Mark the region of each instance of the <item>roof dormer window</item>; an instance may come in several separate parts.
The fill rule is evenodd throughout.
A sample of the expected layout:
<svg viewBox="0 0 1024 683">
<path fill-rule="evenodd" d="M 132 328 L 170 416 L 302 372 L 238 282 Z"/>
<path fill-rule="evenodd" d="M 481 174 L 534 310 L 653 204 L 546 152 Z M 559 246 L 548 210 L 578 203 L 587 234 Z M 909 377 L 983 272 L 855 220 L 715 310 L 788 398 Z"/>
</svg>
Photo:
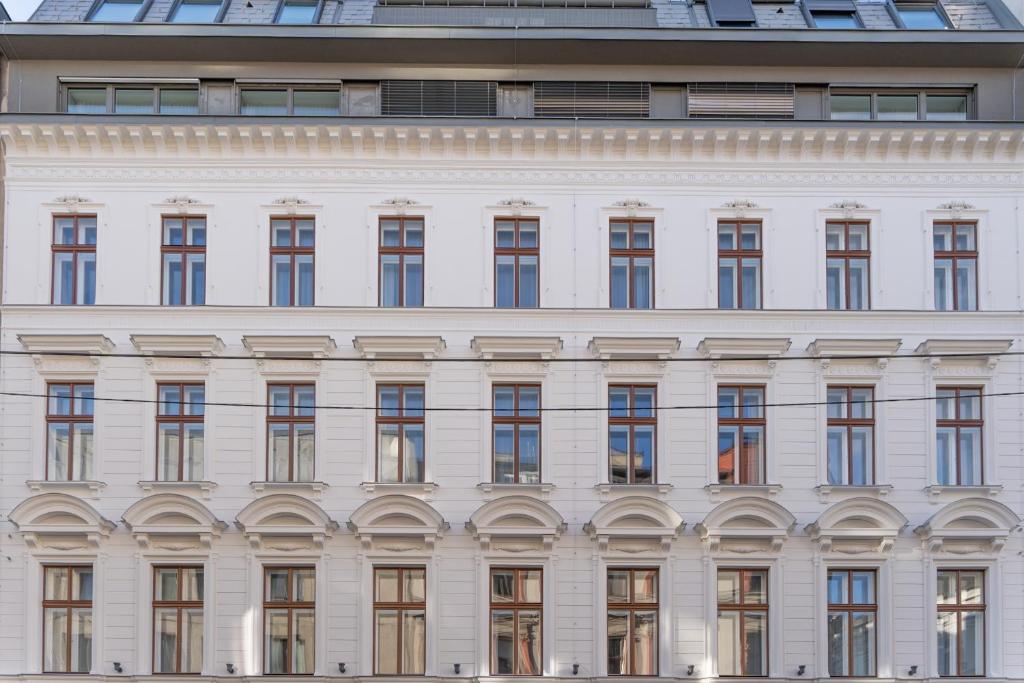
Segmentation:
<svg viewBox="0 0 1024 683">
<path fill-rule="evenodd" d="M 827 29 L 863 29 L 863 23 L 860 18 L 853 0 L 807 0 L 800 5 L 806 20 L 810 28 Z"/>
<path fill-rule="evenodd" d="M 223 3 L 219 0 L 180 0 L 169 15 L 167 21 L 174 23 L 185 23 L 198 24 L 219 22 L 222 14 Z"/>
<path fill-rule="evenodd" d="M 317 0 L 281 0 L 275 20 L 276 24 L 311 24 L 318 23 L 321 5 Z"/>
<path fill-rule="evenodd" d="M 938 3 L 926 2 L 922 3 L 916 2 L 898 2 L 894 4 L 894 17 L 901 28 L 913 30 L 943 30 L 951 27 L 950 21 Z"/>
<path fill-rule="evenodd" d="M 87 21 L 101 23 L 114 23 L 133 22 L 138 20 L 145 4 L 144 0 L 99 0 L 87 17 Z"/>
<path fill-rule="evenodd" d="M 751 0 L 707 0 L 706 5 L 709 18 L 713 25 L 725 28 L 743 28 L 756 26 L 756 19 Z"/>
</svg>

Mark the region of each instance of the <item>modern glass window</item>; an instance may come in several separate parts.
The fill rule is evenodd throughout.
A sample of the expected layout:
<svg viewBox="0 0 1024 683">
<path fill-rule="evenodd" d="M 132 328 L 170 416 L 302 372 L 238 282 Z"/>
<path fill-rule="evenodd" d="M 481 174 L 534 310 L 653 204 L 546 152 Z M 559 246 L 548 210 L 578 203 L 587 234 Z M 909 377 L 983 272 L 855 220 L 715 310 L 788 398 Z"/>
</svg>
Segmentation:
<svg viewBox="0 0 1024 683">
<path fill-rule="evenodd" d="M 610 224 L 610 307 L 616 309 L 654 309 L 654 269 L 655 265 L 654 236 L 654 221 L 647 219 L 611 219 Z"/>
<path fill-rule="evenodd" d="M 424 219 L 420 217 L 389 217 L 379 219 L 379 305 L 383 307 L 423 307 L 424 271 Z"/>
<path fill-rule="evenodd" d="M 206 218 L 199 216 L 163 216 L 162 221 L 162 244 L 161 248 L 162 268 L 161 296 L 163 305 L 205 305 L 206 273 Z"/>
<path fill-rule="evenodd" d="M 264 674 L 275 674 L 312 675 L 314 671 L 315 625 L 315 592 L 316 576 L 314 567 L 264 567 L 263 629 L 264 633 Z"/>
<path fill-rule="evenodd" d="M 271 219 L 271 306 L 312 306 L 314 302 L 315 224 L 314 218 L 281 217 Z"/>
<path fill-rule="evenodd" d="M 540 482 L 541 440 L 540 384 L 495 384 L 492 390 L 493 405 L 492 412 L 493 444 L 493 482 L 503 484 L 536 484 Z"/>
<path fill-rule="evenodd" d="M 984 584 L 985 574 L 984 570 L 940 569 L 937 573 L 937 645 L 939 675 L 945 677 L 985 676 L 985 623 L 986 601 Z"/>
<path fill-rule="evenodd" d="M 46 479 L 50 481 L 87 481 L 93 479 L 94 449 L 94 388 L 92 383 L 48 383 L 47 388 L 47 448 Z"/>
<path fill-rule="evenodd" d="M 877 615 L 876 576 L 875 570 L 849 569 L 829 569 L 827 577 L 828 611 L 827 628 L 829 677 L 874 677 L 876 672 Z"/>
<path fill-rule="evenodd" d="M 543 674 L 543 570 L 539 568 L 491 568 L 490 573 L 490 607 L 491 675 L 530 676 L 539 676 Z"/>
<path fill-rule="evenodd" d="M 89 17 L 89 22 L 108 23 L 119 23 L 136 21 L 144 4 L 143 0 L 102 0 Z"/>
<path fill-rule="evenodd" d="M 970 93 L 961 89 L 919 89 L 887 88 L 879 90 L 855 89 L 839 89 L 830 91 L 829 98 L 830 118 L 834 120 L 882 120 L 889 121 L 944 120 L 960 121 L 969 119 Z"/>
<path fill-rule="evenodd" d="M 926 119 L 944 121 L 963 121 L 969 119 L 969 104 L 967 95 L 961 95 L 927 94 L 926 99 Z"/>
<path fill-rule="evenodd" d="M 423 675 L 425 671 L 426 629 L 426 570 L 422 567 L 376 567 L 374 573 L 374 675 Z"/>
<path fill-rule="evenodd" d="M 827 391 L 827 469 L 829 485 L 838 486 L 846 485 L 863 486 L 874 484 L 874 429 L 875 425 L 873 405 L 874 391 L 872 387 L 858 386 L 828 386 Z"/>
<path fill-rule="evenodd" d="M 535 308 L 539 306 L 539 220 L 534 218 L 500 218 L 495 220 L 495 306 L 499 308 Z"/>
<path fill-rule="evenodd" d="M 68 113 L 85 114 L 102 114 L 107 113 L 107 88 L 77 87 L 66 89 L 66 107 Z"/>
<path fill-rule="evenodd" d="M 377 386 L 377 407 L 376 428 L 377 450 L 377 482 L 423 482 L 425 477 L 425 389 L 423 384 L 382 384 Z"/>
<path fill-rule="evenodd" d="M 718 483 L 733 485 L 761 485 L 765 483 L 766 449 L 765 386 L 722 385 L 718 387 Z"/>
<path fill-rule="evenodd" d="M 936 433 L 937 481 L 939 485 L 954 486 L 982 485 L 983 443 L 982 387 L 939 387 L 936 391 Z"/>
<path fill-rule="evenodd" d="M 977 222 L 941 221 L 933 224 L 934 270 L 934 293 L 936 310 L 951 311 L 973 311 L 978 309 L 977 292 L 977 269 L 978 259 L 977 236 Z"/>
<path fill-rule="evenodd" d="M 905 29 L 924 30 L 947 29 L 951 27 L 935 3 L 925 2 L 899 2 L 895 4 L 895 9 Z"/>
<path fill-rule="evenodd" d="M 168 20 L 174 23 L 211 23 L 217 20 L 222 4 L 221 0 L 180 0 L 173 14 Z"/>
<path fill-rule="evenodd" d="M 315 384 L 268 384 L 267 441 L 267 480 L 278 482 L 311 482 L 314 477 L 315 443 Z"/>
<path fill-rule="evenodd" d="M 282 87 L 280 88 L 249 88 L 240 90 L 239 110 L 241 115 L 250 116 L 336 116 L 340 114 L 341 92 L 337 87 L 320 89 L 312 88 L 302 88 Z"/>
<path fill-rule="evenodd" d="M 43 617 L 43 673 L 90 673 L 92 659 L 93 617 L 93 568 L 86 565 L 48 565 L 43 567 L 44 576 Z"/>
<path fill-rule="evenodd" d="M 753 677 L 764 677 L 768 675 L 768 620 L 769 614 L 768 569 L 733 569 L 718 569 L 717 577 L 718 626 L 717 631 L 717 656 L 719 676 Z"/>
<path fill-rule="evenodd" d="M 70 305 L 91 305 L 95 303 L 96 287 L 96 266 L 97 218 L 93 215 L 55 215 L 53 219 L 52 270 L 52 303 Z"/>
<path fill-rule="evenodd" d="M 810 13 L 816 28 L 825 29 L 858 29 L 863 27 L 858 19 L 855 12 L 849 11 L 833 11 L 811 10 Z"/>
<path fill-rule="evenodd" d="M 158 93 L 159 113 L 165 115 L 193 115 L 199 113 L 198 98 L 198 89 L 182 89 L 160 88 Z"/>
<path fill-rule="evenodd" d="M 200 674 L 203 666 L 204 614 L 204 569 L 197 566 L 155 566 L 154 571 L 153 606 L 153 672 L 161 674 Z"/>
<path fill-rule="evenodd" d="M 609 400 L 608 423 L 609 481 L 613 484 L 653 484 L 656 480 L 655 468 L 657 416 L 657 388 L 653 385 L 610 385 L 608 391 Z"/>
<path fill-rule="evenodd" d="M 136 85 L 75 85 L 67 87 L 65 91 L 65 108 L 68 113 L 87 114 L 107 114 L 105 113 L 148 115 L 158 113 L 164 115 L 194 115 L 199 113 L 198 89 L 194 85 L 178 84 L 156 85 L 140 83 Z"/>
<path fill-rule="evenodd" d="M 157 387 L 159 398 L 157 417 L 157 479 L 161 481 L 197 481 L 203 478 L 204 468 L 205 386 L 200 383 L 160 383 Z"/>
<path fill-rule="evenodd" d="M 609 568 L 607 575 L 607 637 L 608 675 L 653 676 L 658 675 L 658 617 L 659 597 L 657 569 L 643 569 Z"/>
<path fill-rule="evenodd" d="M 282 0 L 275 23 L 282 24 L 310 24 L 315 22 L 319 3 L 314 0 Z"/>
<path fill-rule="evenodd" d="M 866 310 L 870 308 L 870 261 L 869 226 L 867 222 L 844 221 L 827 221 L 826 226 L 826 267 L 827 305 L 829 310 Z"/>
<path fill-rule="evenodd" d="M 719 309 L 760 309 L 762 305 L 762 267 L 763 255 L 761 238 L 762 224 L 758 221 L 741 221 L 723 220 L 718 222 L 718 271 Z"/>
</svg>

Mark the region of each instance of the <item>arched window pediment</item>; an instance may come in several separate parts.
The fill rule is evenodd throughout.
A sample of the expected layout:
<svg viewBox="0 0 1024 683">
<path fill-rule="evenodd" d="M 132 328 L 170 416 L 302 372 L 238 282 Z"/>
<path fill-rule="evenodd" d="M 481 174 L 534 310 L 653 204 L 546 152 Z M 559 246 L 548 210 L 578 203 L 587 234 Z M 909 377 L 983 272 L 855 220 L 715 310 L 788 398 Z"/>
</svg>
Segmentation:
<svg viewBox="0 0 1024 683">
<path fill-rule="evenodd" d="M 492 542 L 499 540 L 525 539 L 540 540 L 545 551 L 550 551 L 554 543 L 565 530 L 566 524 L 560 514 L 547 503 L 523 495 L 509 495 L 487 502 L 474 512 L 465 526 L 480 543 L 485 550 L 491 547 Z"/>
<path fill-rule="evenodd" d="M 779 551 L 797 521 L 790 511 L 773 501 L 747 496 L 730 500 L 715 507 L 695 529 L 711 551 L 730 550 L 737 552 L 754 552 L 758 550 Z"/>
<path fill-rule="evenodd" d="M 322 508 L 305 498 L 291 494 L 275 494 L 258 498 L 247 505 L 236 517 L 236 525 L 245 535 L 254 548 L 265 548 L 269 539 L 293 538 L 308 542 L 321 548 L 339 527 L 338 523 L 332 520 Z M 298 549 L 290 545 L 277 547 L 279 549 Z"/>
<path fill-rule="evenodd" d="M 386 549 L 400 550 L 415 549 L 407 544 L 411 541 L 426 549 L 432 549 L 437 540 L 441 538 L 450 526 L 437 511 L 426 502 L 408 495 L 394 494 L 375 498 L 365 503 L 353 512 L 347 526 L 361 542 L 364 548 L 370 548 L 384 539 Z"/>
<path fill-rule="evenodd" d="M 127 509 L 121 518 L 141 547 L 149 547 L 153 538 L 183 537 L 196 538 L 203 547 L 209 547 L 213 539 L 219 537 L 227 525 L 212 514 L 205 506 L 191 498 L 179 494 L 165 493 L 142 498 Z"/>
<path fill-rule="evenodd" d="M 981 551 L 997 553 L 1001 550 L 1011 532 L 1020 526 L 1021 518 L 1008 507 L 999 502 L 983 498 L 967 498 L 948 504 L 935 513 L 927 522 L 916 528 L 915 532 L 932 552 L 944 551 L 959 554 Z"/>
<path fill-rule="evenodd" d="M 898 536 L 907 523 L 906 517 L 890 504 L 873 498 L 857 497 L 834 504 L 822 513 L 818 520 L 805 528 L 811 539 L 817 542 L 821 551 L 858 552 L 873 550 L 884 552 L 891 550 Z"/>
<path fill-rule="evenodd" d="M 22 501 L 10 513 L 8 518 L 17 528 L 26 544 L 31 548 L 46 546 L 57 549 L 72 549 L 84 547 L 97 547 L 101 541 L 109 536 L 116 524 L 101 515 L 87 503 L 71 495 L 56 492 L 36 495 Z"/>
<path fill-rule="evenodd" d="M 640 496 L 628 496 L 607 503 L 596 511 L 592 519 L 583 528 L 598 545 L 602 551 L 607 551 L 610 545 L 619 545 L 620 549 L 624 549 L 622 542 L 628 540 L 657 541 L 663 551 L 667 552 L 671 543 L 685 527 L 685 523 L 677 511 L 662 501 Z"/>
</svg>

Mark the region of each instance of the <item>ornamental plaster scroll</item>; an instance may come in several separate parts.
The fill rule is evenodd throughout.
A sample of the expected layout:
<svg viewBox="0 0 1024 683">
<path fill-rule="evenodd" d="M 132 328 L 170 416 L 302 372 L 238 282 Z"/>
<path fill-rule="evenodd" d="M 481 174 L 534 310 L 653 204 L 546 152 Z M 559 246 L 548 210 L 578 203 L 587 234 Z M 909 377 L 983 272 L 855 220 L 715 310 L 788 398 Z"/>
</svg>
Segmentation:
<svg viewBox="0 0 1024 683">
<path fill-rule="evenodd" d="M 744 496 L 722 503 L 710 511 L 703 521 L 696 525 L 695 529 L 709 552 L 727 551 L 744 553 L 763 552 L 779 553 L 797 521 L 791 512 L 776 502 L 748 496 Z"/>
<path fill-rule="evenodd" d="M 965 201 L 951 201 L 939 205 L 937 209 L 941 211 L 945 211 L 949 212 L 951 218 L 956 219 L 961 218 L 964 212 L 974 210 L 975 206 Z"/>
<path fill-rule="evenodd" d="M 116 524 L 106 519 L 87 503 L 76 497 L 66 494 L 53 492 L 36 495 L 23 500 L 9 513 L 8 518 L 15 526 L 30 549 L 46 547 L 63 550 L 95 548 L 110 535 Z"/>
<path fill-rule="evenodd" d="M 759 208 L 757 204 L 750 200 L 741 200 L 737 199 L 722 204 L 722 208 L 731 210 L 731 213 L 737 218 L 741 219 L 746 218 L 748 211 Z"/>
<path fill-rule="evenodd" d="M 914 352 L 931 356 L 928 360 L 934 376 L 948 376 L 952 377 L 963 376 L 992 375 L 999 361 L 1001 354 L 1007 352 L 1013 345 L 1013 339 L 928 339 L 919 344 Z"/>
<path fill-rule="evenodd" d="M 412 543 L 426 551 L 432 550 L 437 540 L 441 539 L 449 528 L 448 522 L 429 504 L 410 495 L 392 494 L 375 498 L 365 503 L 353 512 L 347 525 L 365 549 L 380 548 L 382 544 L 389 546 Z"/>
<path fill-rule="evenodd" d="M 512 198 L 499 201 L 498 206 L 503 209 L 505 209 L 513 216 L 517 217 L 521 216 L 524 210 L 536 207 L 537 203 L 531 200 L 521 198 Z"/>
<path fill-rule="evenodd" d="M 883 552 L 891 551 L 900 532 L 907 524 L 907 519 L 892 505 L 874 498 L 856 497 L 831 505 L 814 523 L 807 525 L 806 530 L 821 552 L 842 552 L 853 554 L 870 551 Z"/>
<path fill-rule="evenodd" d="M 413 199 L 406 197 L 394 197 L 396 198 L 387 199 L 381 202 L 380 206 L 393 211 L 396 215 L 403 216 L 409 211 L 415 207 L 420 206 L 419 202 Z"/>
<path fill-rule="evenodd" d="M 215 517 L 204 505 L 184 495 L 169 493 L 164 493 L 143 497 L 125 511 L 122 520 L 140 546 L 144 548 L 151 547 L 159 543 L 163 548 L 175 543 L 174 539 L 188 539 L 193 542 L 178 543 L 185 547 L 194 548 L 196 540 L 202 548 L 209 548 L 214 540 L 227 528 L 226 524 Z"/>
<path fill-rule="evenodd" d="M 1022 520 L 1016 513 L 1004 504 L 986 498 L 966 498 L 948 504 L 935 513 L 929 520 L 914 530 L 925 548 L 931 552 L 952 552 L 956 554 L 970 554 L 972 547 L 975 552 L 981 551 L 995 554 L 1001 550 L 1010 534 L 1020 527 Z"/>
<path fill-rule="evenodd" d="M 566 529 L 566 523 L 559 513 L 546 503 L 527 496 L 518 495 L 502 496 L 484 504 L 471 515 L 465 526 L 485 551 L 498 542 L 503 542 L 502 549 L 516 548 L 516 542 L 539 541 L 545 551 L 550 551 L 557 540 Z M 531 548 L 533 543 L 527 543 Z"/>
<path fill-rule="evenodd" d="M 298 543 L 304 547 L 308 544 L 322 549 L 325 543 L 339 528 L 338 523 L 330 518 L 324 510 L 308 499 L 295 494 L 273 494 L 256 498 L 240 511 L 236 517 L 235 523 L 255 549 L 268 548 L 268 543 L 277 545 Z"/>
<path fill-rule="evenodd" d="M 846 219 L 853 219 L 857 214 L 857 212 L 867 209 L 867 205 L 859 201 L 848 199 L 831 204 L 828 208 L 840 211 L 843 218 Z"/>
<path fill-rule="evenodd" d="M 650 549 L 653 541 L 655 548 L 666 553 L 686 525 L 677 511 L 662 501 L 642 496 L 627 496 L 605 504 L 600 508 L 583 528 L 598 545 L 602 553 L 612 549 L 622 552 L 641 552 L 643 548 Z"/>
</svg>

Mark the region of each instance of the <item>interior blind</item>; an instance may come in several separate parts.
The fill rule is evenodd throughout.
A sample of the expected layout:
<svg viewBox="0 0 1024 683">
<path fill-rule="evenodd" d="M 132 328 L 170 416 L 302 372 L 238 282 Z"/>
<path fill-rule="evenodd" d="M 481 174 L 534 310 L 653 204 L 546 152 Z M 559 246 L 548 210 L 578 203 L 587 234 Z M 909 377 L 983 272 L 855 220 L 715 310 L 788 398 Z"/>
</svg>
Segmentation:
<svg viewBox="0 0 1024 683">
<path fill-rule="evenodd" d="M 534 113 L 536 117 L 593 118 L 647 118 L 650 113 L 650 86 L 646 83 L 624 82 L 535 82 L 534 87 Z"/>
<path fill-rule="evenodd" d="M 795 88 L 793 84 L 781 83 L 696 83 L 688 85 L 688 115 L 693 118 L 767 118 L 778 119 L 793 118 L 795 109 Z"/>
<path fill-rule="evenodd" d="M 387 80 L 381 82 L 381 115 L 386 116 L 472 116 L 487 117 L 497 115 L 497 87 L 495 82 L 475 81 L 435 81 Z"/>
</svg>

